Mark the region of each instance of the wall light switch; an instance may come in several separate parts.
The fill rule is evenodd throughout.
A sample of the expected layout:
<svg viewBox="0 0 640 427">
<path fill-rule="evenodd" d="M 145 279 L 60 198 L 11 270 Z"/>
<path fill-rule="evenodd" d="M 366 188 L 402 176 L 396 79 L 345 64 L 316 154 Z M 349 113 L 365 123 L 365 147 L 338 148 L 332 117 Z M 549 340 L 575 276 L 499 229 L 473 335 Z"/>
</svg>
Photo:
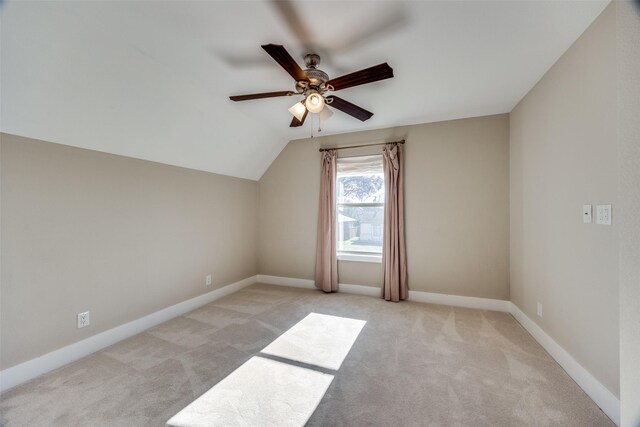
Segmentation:
<svg viewBox="0 0 640 427">
<path fill-rule="evenodd" d="M 583 223 L 592 223 L 592 206 L 593 205 L 589 204 L 587 205 L 583 205 Z"/>
<path fill-rule="evenodd" d="M 600 225 L 611 225 L 612 221 L 612 207 L 609 203 L 608 205 L 597 205 L 596 208 L 597 219 L 596 223 Z"/>
</svg>

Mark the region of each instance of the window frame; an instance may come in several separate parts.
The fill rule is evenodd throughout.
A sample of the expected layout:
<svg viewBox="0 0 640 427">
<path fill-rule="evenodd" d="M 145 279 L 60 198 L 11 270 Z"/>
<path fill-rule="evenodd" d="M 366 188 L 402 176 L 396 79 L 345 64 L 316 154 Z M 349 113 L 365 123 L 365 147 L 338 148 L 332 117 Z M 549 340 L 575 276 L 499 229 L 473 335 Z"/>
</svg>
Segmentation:
<svg viewBox="0 0 640 427">
<path fill-rule="evenodd" d="M 339 261 L 369 262 L 376 263 L 381 263 L 382 257 L 382 246 L 380 252 L 366 251 L 355 251 L 341 250 L 336 246 L 337 257 Z M 336 237 L 340 236 L 339 213 L 340 207 L 381 207 L 383 211 L 383 237 L 384 235 L 384 211 L 385 201 L 382 202 L 339 202 L 337 193 L 335 198 L 336 220 Z M 363 157 L 369 157 L 375 155 L 368 155 L 366 156 L 354 156 L 344 157 L 344 159 Z M 336 173 L 336 192 L 338 187 L 339 173 Z M 384 174 L 382 174 L 383 182 L 384 187 Z M 339 163 L 340 158 L 336 159 Z M 386 201 L 386 191 L 385 193 L 385 199 Z"/>
</svg>

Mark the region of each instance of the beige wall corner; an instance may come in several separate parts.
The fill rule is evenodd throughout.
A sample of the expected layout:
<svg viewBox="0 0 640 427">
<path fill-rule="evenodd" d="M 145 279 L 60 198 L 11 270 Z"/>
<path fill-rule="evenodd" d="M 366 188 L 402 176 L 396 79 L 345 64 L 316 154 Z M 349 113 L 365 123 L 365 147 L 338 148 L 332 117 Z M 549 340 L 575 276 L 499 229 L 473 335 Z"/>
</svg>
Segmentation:
<svg viewBox="0 0 640 427">
<path fill-rule="evenodd" d="M 2 340 L 1 369 L 8 368 L 233 282 L 253 276 L 257 273 L 257 182 L 165 165 L 9 135 L 1 134 L 1 231 L 2 235 L 1 334 Z M 91 311 L 90 327 L 76 329 L 76 313 Z M 213 286 L 205 286 L 206 274 L 213 274 Z"/>
<path fill-rule="evenodd" d="M 621 1 L 617 3 L 618 107 L 618 147 L 620 166 L 620 199 L 621 203 L 619 219 L 620 239 L 620 374 L 621 413 L 622 427 L 640 427 L 640 222 L 637 217 L 640 212 L 640 24 L 640 2 Z"/>
<path fill-rule="evenodd" d="M 510 120 L 511 288 L 512 302 L 568 352 L 614 394 L 619 397 L 618 282 L 618 235 L 620 227 L 618 197 L 618 160 L 616 146 L 615 5 L 611 4 L 604 11 L 511 112 Z M 613 225 L 587 224 L 582 221 L 582 204 L 613 204 Z M 537 314 L 538 302 L 542 304 L 542 317 Z"/>
<path fill-rule="evenodd" d="M 508 267 L 509 260 L 508 153 L 509 121 L 507 114 L 337 135 L 290 142 L 260 180 L 259 274 L 307 279 L 313 278 L 314 268 L 319 181 L 319 146 L 328 147 L 392 141 L 405 138 L 405 219 L 409 284 L 410 290 L 509 300 Z M 380 264 L 339 261 L 339 278 L 341 283 L 380 286 Z M 339 156 L 357 155 L 382 150 L 379 146 L 361 150 L 341 150 Z"/>
</svg>

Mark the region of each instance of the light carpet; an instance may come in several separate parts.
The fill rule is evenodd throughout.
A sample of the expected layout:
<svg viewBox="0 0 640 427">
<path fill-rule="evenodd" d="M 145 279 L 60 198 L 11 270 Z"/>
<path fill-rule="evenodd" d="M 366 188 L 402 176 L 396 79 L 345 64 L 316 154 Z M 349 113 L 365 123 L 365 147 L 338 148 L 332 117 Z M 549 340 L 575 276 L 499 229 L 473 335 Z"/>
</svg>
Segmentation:
<svg viewBox="0 0 640 427">
<path fill-rule="evenodd" d="M 252 358 L 263 365 L 279 361 L 258 356 L 261 351 L 311 313 L 323 314 L 366 321 L 325 392 L 319 380 L 319 403 L 306 424 L 312 426 L 609 426 L 613 424 L 545 351 L 509 314 L 495 312 L 407 302 L 395 304 L 371 297 L 262 285 L 258 284 L 221 299 L 112 346 L 0 395 L 0 423 L 5 426 L 163 426 L 168 420 Z M 273 346 L 286 349 L 296 344 L 295 334 Z M 319 378 L 316 371 L 305 369 L 305 375 Z"/>
</svg>

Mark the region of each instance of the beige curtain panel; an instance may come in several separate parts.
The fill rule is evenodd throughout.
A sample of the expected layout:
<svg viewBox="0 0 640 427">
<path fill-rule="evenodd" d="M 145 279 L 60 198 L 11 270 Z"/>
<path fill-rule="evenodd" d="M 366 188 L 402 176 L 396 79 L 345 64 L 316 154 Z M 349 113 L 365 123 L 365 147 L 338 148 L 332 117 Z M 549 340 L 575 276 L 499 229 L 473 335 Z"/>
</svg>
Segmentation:
<svg viewBox="0 0 640 427">
<path fill-rule="evenodd" d="M 386 144 L 383 149 L 383 166 L 385 185 L 384 227 L 382 257 L 382 276 L 381 295 L 385 300 L 397 302 L 406 299 L 408 295 L 404 225 L 403 186 L 403 165 L 401 147 L 397 144 Z"/>
<path fill-rule="evenodd" d="M 321 177 L 317 243 L 315 274 L 315 286 L 325 292 L 336 292 L 338 288 L 337 257 L 336 248 L 336 208 L 335 204 L 336 186 L 336 173 L 337 153 L 336 149 L 322 152 L 321 165 Z"/>
</svg>

